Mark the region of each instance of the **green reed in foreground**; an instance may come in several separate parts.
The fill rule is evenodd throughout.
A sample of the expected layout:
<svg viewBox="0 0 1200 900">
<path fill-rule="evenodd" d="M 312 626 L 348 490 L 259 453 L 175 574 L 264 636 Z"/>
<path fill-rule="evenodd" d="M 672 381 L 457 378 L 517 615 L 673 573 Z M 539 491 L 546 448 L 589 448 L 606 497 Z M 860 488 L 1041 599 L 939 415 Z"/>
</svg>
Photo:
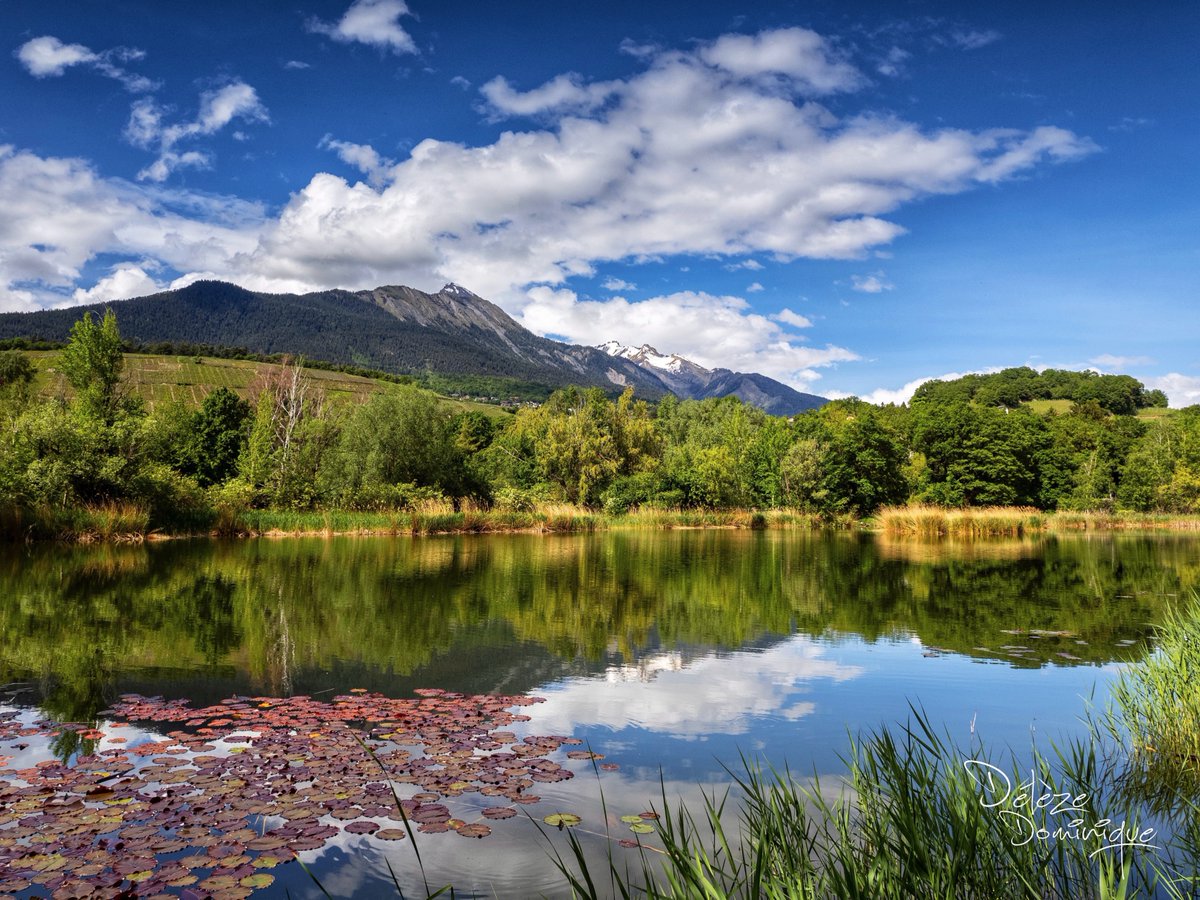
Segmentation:
<svg viewBox="0 0 1200 900">
<path fill-rule="evenodd" d="M 1116 723 L 1125 729 L 1131 749 L 1131 774 L 1141 790 L 1164 799 L 1172 794 L 1195 797 L 1200 793 L 1200 602 L 1195 601 L 1185 612 L 1169 608 L 1163 622 L 1156 627 L 1157 650 L 1144 660 L 1123 672 L 1112 689 Z"/>
<path fill-rule="evenodd" d="M 1091 723 L 1089 734 L 1044 754 L 1034 748 L 1026 766 L 993 762 L 977 738 L 966 748 L 935 732 L 921 711 L 900 729 L 882 729 L 850 742 L 845 780 L 830 793 L 818 780 L 803 783 L 789 773 L 765 772 L 743 760 L 744 776 L 732 772 L 741 811 L 731 823 L 730 793 L 709 798 L 699 815 L 662 797 L 663 815 L 656 844 L 645 847 L 632 865 L 610 851 L 602 878 L 577 837 L 570 835 L 568 858 L 554 850 L 556 863 L 575 895 L 668 898 L 1055 898 L 1200 897 L 1200 809 L 1194 800 L 1200 766 L 1200 688 L 1195 680 L 1200 656 L 1200 604 L 1187 611 L 1171 615 L 1160 628 L 1160 650 L 1124 673 L 1115 690 L 1113 706 Z"/>
</svg>

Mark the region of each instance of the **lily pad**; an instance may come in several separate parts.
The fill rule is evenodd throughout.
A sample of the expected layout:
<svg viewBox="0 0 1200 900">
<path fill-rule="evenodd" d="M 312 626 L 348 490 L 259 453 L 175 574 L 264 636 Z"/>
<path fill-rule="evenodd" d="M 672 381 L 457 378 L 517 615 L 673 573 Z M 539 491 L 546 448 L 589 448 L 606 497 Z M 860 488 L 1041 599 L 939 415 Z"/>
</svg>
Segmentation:
<svg viewBox="0 0 1200 900">
<path fill-rule="evenodd" d="M 543 818 L 543 822 L 553 827 L 561 829 L 565 827 L 573 827 L 579 825 L 582 821 L 580 816 L 572 813 L 560 813 L 549 814 Z"/>
<path fill-rule="evenodd" d="M 594 759 L 599 760 L 604 758 L 604 754 L 597 753 L 589 751 L 571 751 L 566 754 L 569 759 L 578 760 Z"/>
<path fill-rule="evenodd" d="M 517 814 L 515 809 L 508 807 L 487 807 L 482 810 L 482 815 L 486 818 L 496 820 L 506 819 L 513 817 Z"/>
</svg>

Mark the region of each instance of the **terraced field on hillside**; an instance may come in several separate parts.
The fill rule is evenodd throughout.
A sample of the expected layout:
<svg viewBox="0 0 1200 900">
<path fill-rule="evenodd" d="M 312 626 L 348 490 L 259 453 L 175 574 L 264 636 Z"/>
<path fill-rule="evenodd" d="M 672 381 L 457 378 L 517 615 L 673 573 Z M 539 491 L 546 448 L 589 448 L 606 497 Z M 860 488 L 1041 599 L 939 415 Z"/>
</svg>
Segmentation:
<svg viewBox="0 0 1200 900">
<path fill-rule="evenodd" d="M 189 357 L 137 354 L 126 354 L 123 381 L 134 395 L 143 399 L 151 410 L 158 404 L 180 401 L 198 407 L 209 392 L 224 386 L 247 399 L 253 399 L 264 384 L 283 367 L 277 364 L 244 360 L 203 357 Z M 305 372 L 313 387 L 324 392 L 326 398 L 334 402 L 350 401 L 361 402 L 374 393 L 396 389 L 398 385 L 387 381 L 322 369 L 306 368 Z M 28 354 L 38 370 L 34 388 L 42 397 L 68 396 L 71 390 L 57 367 L 59 351 L 33 351 Z M 466 410 L 478 410 L 489 415 L 505 415 L 499 406 L 445 397 L 447 403 Z"/>
</svg>

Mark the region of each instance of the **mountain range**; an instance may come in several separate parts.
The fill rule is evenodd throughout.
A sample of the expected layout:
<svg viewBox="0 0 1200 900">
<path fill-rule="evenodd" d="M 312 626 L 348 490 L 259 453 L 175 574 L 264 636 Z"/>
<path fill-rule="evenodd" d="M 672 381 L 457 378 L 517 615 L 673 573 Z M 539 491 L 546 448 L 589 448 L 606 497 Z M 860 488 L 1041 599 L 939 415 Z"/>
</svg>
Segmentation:
<svg viewBox="0 0 1200 900">
<path fill-rule="evenodd" d="M 631 361 L 655 375 L 674 394 L 682 398 L 701 399 L 712 397 L 736 396 L 744 402 L 776 415 L 792 415 L 818 407 L 827 402 L 825 398 L 797 391 L 784 384 L 761 374 L 735 372 L 725 368 L 707 369 L 683 357 L 673 354 L 665 355 L 646 343 L 637 348 L 625 346 L 613 340 L 600 344 L 599 348 L 614 357 Z"/>
<path fill-rule="evenodd" d="M 65 342 L 73 325 L 86 310 L 100 315 L 107 306 L 115 311 L 123 338 L 146 347 L 161 343 L 238 347 L 260 354 L 288 353 L 312 359 L 416 375 L 473 376 L 532 386 L 545 393 L 570 384 L 614 389 L 631 385 L 639 395 L 653 400 L 669 393 L 689 399 L 733 395 L 774 414 L 792 414 L 821 405 L 824 399 L 799 392 L 766 376 L 703 368 L 680 357 L 663 357 L 647 345 L 634 351 L 611 342 L 599 348 L 568 344 L 534 335 L 497 306 L 453 282 L 432 295 L 406 286 L 386 286 L 364 291 L 329 290 L 304 294 L 259 293 L 220 281 L 198 281 L 186 287 L 113 303 L 25 313 L 0 313 L 0 340 L 23 337 Z"/>
</svg>

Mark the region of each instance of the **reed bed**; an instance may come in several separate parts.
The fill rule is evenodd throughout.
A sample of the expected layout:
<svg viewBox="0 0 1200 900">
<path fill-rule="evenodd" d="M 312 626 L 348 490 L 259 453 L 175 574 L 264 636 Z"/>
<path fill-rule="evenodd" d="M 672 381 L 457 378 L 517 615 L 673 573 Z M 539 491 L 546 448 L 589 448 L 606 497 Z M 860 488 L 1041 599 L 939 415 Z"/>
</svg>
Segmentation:
<svg viewBox="0 0 1200 900">
<path fill-rule="evenodd" d="M 1026 534 L 1046 530 L 1049 515 L 1035 508 L 1010 507 L 951 508 L 928 505 L 912 505 L 903 507 L 887 507 L 880 510 L 875 519 L 877 527 L 886 534 L 912 536 L 924 538 L 951 536 L 956 537 L 1020 537 Z"/>
<path fill-rule="evenodd" d="M 641 507 L 633 509 L 624 515 L 609 517 L 613 527 L 655 529 L 712 528 L 773 529 L 791 528 L 811 530 L 830 526 L 831 522 L 817 515 L 788 509 L 759 510 L 739 509 L 721 510 Z"/>
<path fill-rule="evenodd" d="M 109 542 L 141 542 L 150 532 L 150 509 L 144 504 L 115 501 L 106 503 L 69 507 L 38 506 L 30 508 L 6 507 L 0 512 L 0 533 L 6 541 L 20 541 L 34 539 L 53 540 L 82 543 Z"/>
<path fill-rule="evenodd" d="M 832 794 L 815 779 L 803 783 L 787 772 L 765 772 L 743 760 L 744 774 L 730 771 L 734 790 L 707 799 L 699 815 L 662 795 L 658 835 L 632 863 L 611 851 L 602 872 L 572 834 L 565 853 L 552 846 L 551 855 L 575 897 L 723 898 L 904 900 L 946 897 L 1099 900 L 1139 897 L 1191 898 L 1200 873 L 1196 830 L 1184 828 L 1166 846 L 1114 848 L 1101 822 L 1106 819 L 1142 836 L 1153 816 L 1146 802 L 1116 791 L 1113 771 L 1094 738 L 1075 741 L 1046 755 L 1034 751 L 1032 769 L 1012 760 L 1006 768 L 989 759 L 982 746 L 961 747 L 936 732 L 918 710 L 911 721 L 897 730 L 885 728 L 852 742 L 845 779 Z M 1079 813 L 1058 814 L 1052 804 L 990 806 L 1006 784 L 1018 785 L 1037 772 L 1036 796 L 1083 797 Z M 727 808 L 736 793 L 740 809 L 734 826 Z M 1097 828 L 1080 828 L 1071 816 Z M 1165 840 L 1152 831 L 1146 840 Z"/>
<path fill-rule="evenodd" d="M 732 792 L 709 797 L 699 814 L 662 796 L 658 836 L 631 864 L 610 850 L 602 872 L 573 834 L 564 853 L 550 844 L 554 860 L 575 897 L 670 898 L 880 898 L 886 900 L 945 897 L 1108 900 L 1138 897 L 1185 898 L 1200 894 L 1200 686 L 1200 602 L 1194 600 L 1187 610 L 1170 614 L 1158 630 L 1159 650 L 1122 673 L 1107 711 L 1088 715 L 1089 733 L 1044 753 L 1032 747 L 1031 760 L 996 762 L 976 735 L 965 748 L 935 731 L 919 709 L 898 729 L 885 728 L 851 741 L 845 778 L 831 793 L 820 784 L 742 762 L 743 774 L 729 770 L 740 809 L 734 828 L 726 811 Z"/>
<path fill-rule="evenodd" d="M 619 529 L 659 530 L 720 528 L 743 529 L 851 530 L 865 526 L 889 538 L 929 540 L 1030 537 L 1053 532 L 1170 531 L 1200 531 L 1200 516 L 1078 512 L 1048 512 L 1022 507 L 949 508 L 925 505 L 883 508 L 873 519 L 861 520 L 851 515 L 820 515 L 792 509 L 719 509 L 638 507 L 622 514 L 610 514 L 567 503 L 540 503 L 527 506 L 484 506 L 471 500 L 423 499 L 398 509 L 346 510 L 249 509 L 234 503 L 172 511 L 170 520 L 155 519 L 144 504 L 117 502 L 87 507 L 26 509 L 12 506 L 0 508 L 0 540 L 54 539 L 84 542 L 141 540 L 150 534 L 213 534 L 218 536 L 371 534 L 396 535 L 529 532 L 566 533 Z"/>
<path fill-rule="evenodd" d="M 626 514 L 612 515 L 565 503 L 541 503 L 529 509 L 488 507 L 464 500 L 457 509 L 449 501 L 421 501 L 398 511 L 244 510 L 222 517 L 216 531 L 230 535 L 378 534 L 407 535 L 532 532 L 545 533 L 575 533 L 628 528 L 657 530 L 703 528 L 770 529 L 790 528 L 812 530 L 824 527 L 854 527 L 850 519 L 832 523 L 815 515 L 789 510 L 636 509 Z"/>
<path fill-rule="evenodd" d="M 1112 513 L 1104 512 L 1081 512 L 1064 511 L 1051 514 L 1048 521 L 1050 530 L 1059 531 L 1172 531 L 1185 532 L 1200 531 L 1200 516 L 1125 512 Z"/>
<path fill-rule="evenodd" d="M 1188 797 L 1200 794 L 1200 602 L 1195 601 L 1184 611 L 1171 609 L 1155 630 L 1157 648 L 1153 654 L 1122 672 L 1112 691 L 1113 704 L 1118 711 L 1117 721 L 1127 734 L 1132 753 L 1133 772 L 1139 783 L 1156 794 L 1182 789 Z"/>
<path fill-rule="evenodd" d="M 1030 507 L 944 507 L 920 504 L 898 507 L 884 507 L 874 517 L 874 527 L 888 535 L 925 538 L 956 537 L 960 538 L 1013 537 L 1058 532 L 1160 531 L 1200 531 L 1200 516 L 1135 513 L 1128 512 L 1064 511 L 1047 512 Z"/>
</svg>

